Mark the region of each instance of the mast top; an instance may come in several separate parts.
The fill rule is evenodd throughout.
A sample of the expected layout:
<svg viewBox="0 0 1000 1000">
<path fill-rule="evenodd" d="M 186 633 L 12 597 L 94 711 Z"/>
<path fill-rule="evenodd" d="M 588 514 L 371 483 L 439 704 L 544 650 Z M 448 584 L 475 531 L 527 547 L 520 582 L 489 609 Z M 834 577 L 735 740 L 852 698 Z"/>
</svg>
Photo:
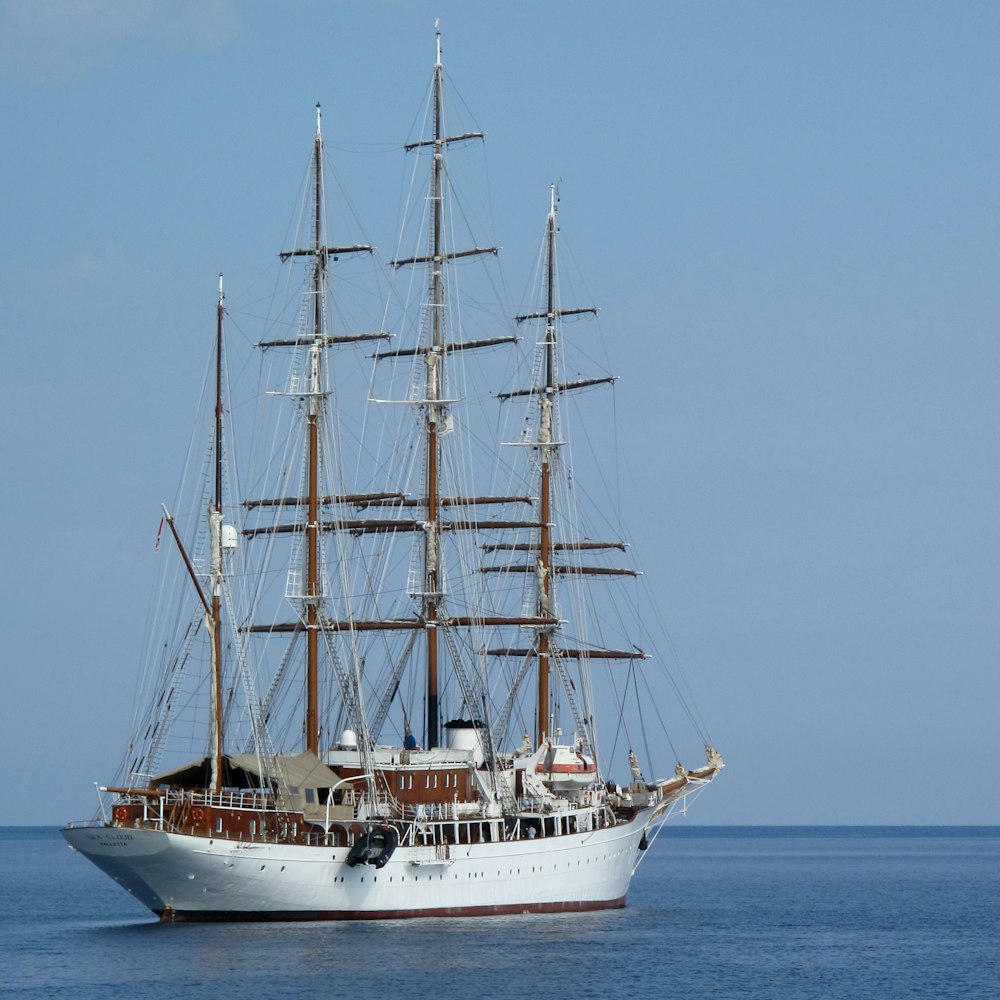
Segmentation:
<svg viewBox="0 0 1000 1000">
<path fill-rule="evenodd" d="M 436 18 L 435 21 L 436 45 L 436 61 L 435 68 L 439 70 L 442 66 L 442 51 L 440 25 L 440 18 Z"/>
<path fill-rule="evenodd" d="M 220 271 L 219 278 L 219 304 L 221 305 L 224 300 L 224 292 L 223 275 Z"/>
<path fill-rule="evenodd" d="M 321 106 L 320 102 L 316 102 L 316 137 L 321 139 Z"/>
</svg>

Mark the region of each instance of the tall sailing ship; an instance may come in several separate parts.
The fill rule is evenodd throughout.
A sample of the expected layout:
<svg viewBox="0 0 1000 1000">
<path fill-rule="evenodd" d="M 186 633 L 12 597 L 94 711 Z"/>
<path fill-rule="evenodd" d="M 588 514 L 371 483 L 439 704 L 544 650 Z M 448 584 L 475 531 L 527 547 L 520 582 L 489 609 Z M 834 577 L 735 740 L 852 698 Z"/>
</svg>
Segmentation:
<svg viewBox="0 0 1000 1000">
<path fill-rule="evenodd" d="M 646 780 L 639 758 L 650 752 L 650 723 L 637 718 L 641 707 L 661 722 L 669 698 L 646 674 L 662 662 L 624 635 L 614 589 L 642 587 L 641 574 L 620 564 L 626 543 L 589 526 L 571 456 L 567 401 L 615 377 L 570 373 L 563 325 L 597 311 L 559 302 L 557 196 L 551 192 L 540 256 L 538 302 L 495 336 L 467 336 L 477 313 L 455 305 L 462 267 L 496 255 L 496 248 L 453 241 L 462 213 L 448 165 L 451 150 L 483 140 L 482 132 L 446 130 L 440 34 L 424 135 L 404 147 L 428 168 L 415 213 L 424 231 L 415 253 L 392 260 L 392 271 L 411 274 L 418 318 L 409 336 L 346 329 L 333 275 L 337 266 L 373 252 L 368 244 L 333 245 L 325 234 L 324 146 L 318 106 L 303 239 L 279 256 L 290 268 L 305 263 L 295 324 L 260 341 L 266 416 L 280 408 L 286 420 L 267 441 L 253 420 L 260 459 L 245 465 L 237 482 L 224 330 L 229 321 L 220 277 L 210 395 L 210 440 L 191 500 L 164 515 L 170 550 L 161 557 L 179 577 L 155 597 L 161 632 L 152 631 L 135 729 L 116 783 L 102 788 L 99 816 L 64 828 L 65 839 L 165 921 L 361 919 L 593 910 L 623 906 L 633 873 L 668 817 L 716 777 L 724 763 L 702 733 L 706 765 Z M 491 396 L 471 387 L 482 358 L 506 352 L 527 358 Z M 510 423 L 472 424 L 485 403 L 507 413 Z"/>
</svg>

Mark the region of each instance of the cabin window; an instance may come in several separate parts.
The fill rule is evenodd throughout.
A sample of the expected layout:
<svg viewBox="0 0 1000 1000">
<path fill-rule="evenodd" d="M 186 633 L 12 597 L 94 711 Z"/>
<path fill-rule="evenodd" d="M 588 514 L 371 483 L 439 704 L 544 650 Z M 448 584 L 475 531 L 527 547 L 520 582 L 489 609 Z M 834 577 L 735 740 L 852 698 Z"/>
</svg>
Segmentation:
<svg viewBox="0 0 1000 1000">
<path fill-rule="evenodd" d="M 405 776 L 402 774 L 400 774 L 399 779 L 399 788 L 402 790 L 405 786 Z"/>
<path fill-rule="evenodd" d="M 256 820 L 249 820 L 249 832 L 251 836 L 256 835 L 257 829 L 257 824 Z"/>
<path fill-rule="evenodd" d="M 425 788 L 430 788 L 430 775 L 428 774 L 426 775 L 425 776 Z"/>
<path fill-rule="evenodd" d="M 223 820 L 221 816 L 216 818 L 216 832 L 219 833 L 223 832 Z"/>
<path fill-rule="evenodd" d="M 413 784 L 413 778 L 412 774 L 408 776 L 408 788 L 412 790 Z"/>
<path fill-rule="evenodd" d="M 311 788 L 307 788 L 305 791 L 305 799 L 307 803 L 311 804 L 315 804 L 315 791 Z"/>
<path fill-rule="evenodd" d="M 433 777 L 433 787 L 436 788 L 438 787 L 438 776 L 436 773 Z"/>
</svg>

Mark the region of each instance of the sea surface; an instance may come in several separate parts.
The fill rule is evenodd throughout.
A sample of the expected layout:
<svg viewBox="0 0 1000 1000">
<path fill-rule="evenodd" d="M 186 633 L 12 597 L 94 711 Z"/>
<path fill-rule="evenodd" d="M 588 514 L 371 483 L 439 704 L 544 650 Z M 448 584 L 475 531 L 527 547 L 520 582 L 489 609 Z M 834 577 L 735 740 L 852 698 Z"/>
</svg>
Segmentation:
<svg viewBox="0 0 1000 1000">
<path fill-rule="evenodd" d="M 638 867 L 626 909 L 591 914 L 356 923 L 161 925 L 116 884 L 69 850 L 53 828 L 0 828 L 0 996 L 92 998 L 363 997 L 447 1000 L 472 997 L 809 998 L 1000 998 L 1000 828 L 778 827 L 694 827 L 667 827 Z"/>
</svg>

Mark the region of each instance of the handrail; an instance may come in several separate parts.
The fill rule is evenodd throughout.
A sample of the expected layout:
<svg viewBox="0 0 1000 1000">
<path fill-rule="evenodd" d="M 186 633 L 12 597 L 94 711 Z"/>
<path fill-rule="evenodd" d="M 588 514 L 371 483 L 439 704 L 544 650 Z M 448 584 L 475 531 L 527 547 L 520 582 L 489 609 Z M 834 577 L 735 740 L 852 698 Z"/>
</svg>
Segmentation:
<svg viewBox="0 0 1000 1000">
<path fill-rule="evenodd" d="M 336 782 L 329 790 L 326 805 L 325 822 L 328 831 L 330 824 L 330 809 L 333 797 L 333 793 L 339 786 L 352 781 L 374 778 L 373 774 L 367 773 L 362 775 L 350 776 L 343 778 Z M 355 815 L 356 813 L 356 804 L 355 806 Z"/>
</svg>

